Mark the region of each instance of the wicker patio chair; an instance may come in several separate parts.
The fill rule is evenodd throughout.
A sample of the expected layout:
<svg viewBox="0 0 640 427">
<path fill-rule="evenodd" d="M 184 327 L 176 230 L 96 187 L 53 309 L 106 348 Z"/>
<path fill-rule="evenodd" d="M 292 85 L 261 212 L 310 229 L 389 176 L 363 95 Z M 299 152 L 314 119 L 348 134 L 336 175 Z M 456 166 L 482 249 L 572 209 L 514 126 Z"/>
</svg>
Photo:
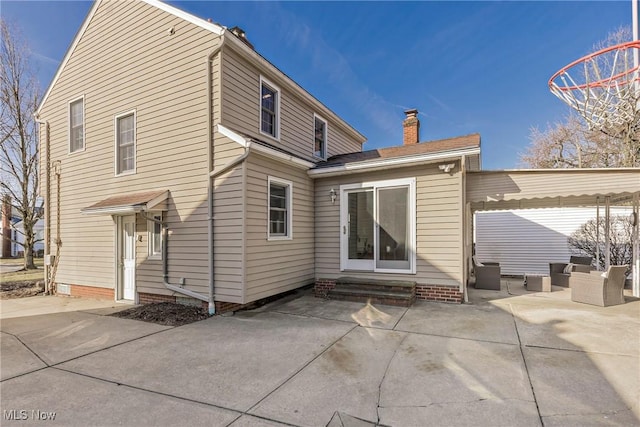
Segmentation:
<svg viewBox="0 0 640 427">
<path fill-rule="evenodd" d="M 570 277 L 573 272 L 577 272 L 588 273 L 594 269 L 591 265 L 593 258 L 589 256 L 571 256 L 569 263 L 550 263 L 549 268 L 551 280 L 551 285 L 557 286 L 568 287 L 570 286 Z"/>
<path fill-rule="evenodd" d="M 575 272 L 571 274 L 570 280 L 571 286 L 571 301 L 600 306 L 602 307 L 621 304 L 625 303 L 623 292 L 624 284 L 628 267 L 626 264 L 621 266 L 610 266 L 606 273 L 606 277 L 600 272 L 594 271 L 590 273 Z"/>
<path fill-rule="evenodd" d="M 475 288 L 479 289 L 500 290 L 500 282 L 501 272 L 499 263 L 495 262 L 485 262 L 483 263 L 479 262 L 475 256 L 472 257 L 475 277 Z"/>
</svg>

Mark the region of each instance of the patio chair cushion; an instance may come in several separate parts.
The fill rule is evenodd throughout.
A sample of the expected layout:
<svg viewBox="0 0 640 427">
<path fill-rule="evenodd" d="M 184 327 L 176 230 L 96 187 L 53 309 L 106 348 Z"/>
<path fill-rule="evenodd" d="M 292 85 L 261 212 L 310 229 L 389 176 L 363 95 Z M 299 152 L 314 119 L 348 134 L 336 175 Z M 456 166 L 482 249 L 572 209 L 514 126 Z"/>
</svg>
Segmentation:
<svg viewBox="0 0 640 427">
<path fill-rule="evenodd" d="M 568 274 L 569 274 L 573 271 L 574 265 L 573 263 L 568 263 L 563 270 L 563 273 Z"/>
</svg>

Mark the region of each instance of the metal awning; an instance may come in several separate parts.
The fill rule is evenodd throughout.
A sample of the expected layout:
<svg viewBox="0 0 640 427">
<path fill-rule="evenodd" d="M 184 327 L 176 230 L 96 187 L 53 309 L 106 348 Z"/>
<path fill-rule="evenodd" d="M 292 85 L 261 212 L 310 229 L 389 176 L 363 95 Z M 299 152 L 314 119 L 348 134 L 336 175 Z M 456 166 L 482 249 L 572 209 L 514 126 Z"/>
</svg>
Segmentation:
<svg viewBox="0 0 640 427">
<path fill-rule="evenodd" d="M 609 224 L 609 205 L 631 205 L 634 213 L 630 220 L 633 225 L 632 237 L 633 295 L 640 298 L 640 227 L 637 220 L 640 215 L 640 167 L 610 169 L 555 169 L 523 170 L 479 171 L 468 171 L 466 183 L 466 203 L 470 213 L 477 211 L 561 207 L 601 206 L 604 202 L 605 208 L 605 223 Z M 609 253 L 608 231 L 605 231 L 605 252 Z M 473 237 L 467 235 L 467 241 Z M 607 256 L 606 267 L 609 263 Z"/>
<path fill-rule="evenodd" d="M 123 215 L 151 211 L 167 211 L 167 201 L 169 194 L 169 190 L 156 190 L 147 192 L 133 193 L 129 193 L 113 196 L 98 202 L 81 210 L 83 214 L 104 215 Z"/>
<path fill-rule="evenodd" d="M 640 194 L 640 168 L 625 168 L 623 169 L 559 169 L 484 171 L 468 172 L 466 200 L 471 206 L 472 211 L 481 210 L 527 209 L 534 208 L 595 206 L 598 202 L 602 203 L 605 197 L 609 197 L 612 204 L 618 204 L 632 200 L 634 194 Z"/>
</svg>

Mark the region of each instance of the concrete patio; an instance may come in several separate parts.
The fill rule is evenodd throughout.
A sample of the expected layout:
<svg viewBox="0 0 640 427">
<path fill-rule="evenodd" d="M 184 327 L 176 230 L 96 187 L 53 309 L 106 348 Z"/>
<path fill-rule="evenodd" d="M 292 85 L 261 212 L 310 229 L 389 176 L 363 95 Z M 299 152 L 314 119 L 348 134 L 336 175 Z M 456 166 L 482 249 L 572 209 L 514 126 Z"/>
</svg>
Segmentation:
<svg viewBox="0 0 640 427">
<path fill-rule="evenodd" d="M 471 304 L 459 305 L 419 302 L 409 309 L 316 299 L 305 290 L 253 311 L 223 316 L 175 328 L 104 316 L 111 311 L 127 308 L 109 303 L 53 297 L 38 297 L 1 301 L 0 403 L 3 410 L 2 425 L 23 425 L 43 423 L 37 419 L 55 411 L 55 419 L 46 425 L 169 425 L 264 426 L 292 425 L 309 426 L 359 426 L 374 425 L 405 426 L 561 426 L 640 425 L 640 301 L 629 297 L 624 305 L 603 308 L 570 302 L 569 289 L 556 288 L 550 293 L 526 292 L 519 280 L 504 280 L 501 292 L 470 289 Z M 49 313 L 55 305 L 61 306 L 57 313 Z M 25 415 L 25 421 L 7 420 Z M 24 315 L 17 318 L 19 304 Z"/>
</svg>

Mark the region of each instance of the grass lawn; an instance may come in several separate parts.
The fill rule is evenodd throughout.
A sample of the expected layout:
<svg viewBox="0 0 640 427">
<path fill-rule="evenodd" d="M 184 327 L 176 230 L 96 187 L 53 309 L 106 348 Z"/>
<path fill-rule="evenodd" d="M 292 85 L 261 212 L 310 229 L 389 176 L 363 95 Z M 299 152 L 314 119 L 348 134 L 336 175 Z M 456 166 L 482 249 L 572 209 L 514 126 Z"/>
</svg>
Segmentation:
<svg viewBox="0 0 640 427">
<path fill-rule="evenodd" d="M 43 258 L 35 258 L 34 261 L 35 265 L 40 268 L 37 270 L 21 271 L 17 272 L 5 273 L 0 273 L 0 281 L 4 283 L 20 281 L 29 281 L 44 280 Z M 18 258 L 8 259 L 4 258 L 0 260 L 0 265 L 22 265 L 24 261 L 22 258 Z"/>
</svg>

